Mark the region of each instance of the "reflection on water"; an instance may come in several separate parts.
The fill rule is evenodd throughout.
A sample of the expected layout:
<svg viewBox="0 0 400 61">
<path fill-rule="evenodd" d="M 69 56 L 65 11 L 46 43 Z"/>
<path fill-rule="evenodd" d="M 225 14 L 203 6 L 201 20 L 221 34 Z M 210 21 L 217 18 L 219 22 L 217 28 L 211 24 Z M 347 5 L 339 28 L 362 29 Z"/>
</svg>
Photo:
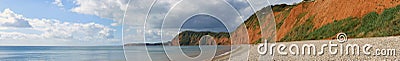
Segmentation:
<svg viewBox="0 0 400 61">
<path fill-rule="evenodd" d="M 123 50 L 122 46 L 0 46 L 0 61 L 125 61 Z"/>
</svg>

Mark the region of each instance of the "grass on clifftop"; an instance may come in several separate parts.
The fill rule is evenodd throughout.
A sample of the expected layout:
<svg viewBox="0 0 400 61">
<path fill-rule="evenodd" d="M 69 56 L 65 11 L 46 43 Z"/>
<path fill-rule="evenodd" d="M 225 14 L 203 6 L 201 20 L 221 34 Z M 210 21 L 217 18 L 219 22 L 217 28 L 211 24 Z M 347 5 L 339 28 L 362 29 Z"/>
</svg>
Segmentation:
<svg viewBox="0 0 400 61">
<path fill-rule="evenodd" d="M 335 38 L 336 34 L 342 32 L 346 33 L 349 38 L 353 38 L 374 37 L 395 36 L 400 35 L 400 5 L 395 7 L 387 9 L 385 9 L 380 15 L 376 12 L 371 12 L 365 15 L 361 18 L 348 17 L 348 18 L 340 20 L 336 20 L 335 22 L 327 24 L 321 27 L 316 29 L 312 29 L 313 25 L 313 22 L 308 20 L 303 24 L 296 26 L 287 34 L 280 41 L 291 41 L 308 40 L 312 40 Z M 308 18 L 311 19 L 313 18 Z"/>
</svg>

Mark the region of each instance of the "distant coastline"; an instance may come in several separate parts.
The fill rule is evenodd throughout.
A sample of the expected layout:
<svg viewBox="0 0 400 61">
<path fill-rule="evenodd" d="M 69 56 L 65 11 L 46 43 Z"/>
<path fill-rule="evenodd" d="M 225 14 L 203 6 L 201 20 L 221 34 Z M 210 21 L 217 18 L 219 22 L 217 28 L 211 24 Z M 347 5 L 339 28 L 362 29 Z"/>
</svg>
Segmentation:
<svg viewBox="0 0 400 61">
<path fill-rule="evenodd" d="M 156 43 L 127 43 L 123 45 L 126 46 L 146 46 L 144 45 L 149 46 L 160 46 L 164 44 L 162 42 L 158 42 Z M 172 45 L 170 43 L 172 42 L 166 42 L 165 45 Z"/>
</svg>

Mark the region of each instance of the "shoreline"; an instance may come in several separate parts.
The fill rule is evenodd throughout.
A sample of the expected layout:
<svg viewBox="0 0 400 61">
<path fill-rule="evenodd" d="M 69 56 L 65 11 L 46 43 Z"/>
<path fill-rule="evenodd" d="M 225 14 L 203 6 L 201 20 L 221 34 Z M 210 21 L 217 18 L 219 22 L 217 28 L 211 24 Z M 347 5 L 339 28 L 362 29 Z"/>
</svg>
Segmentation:
<svg viewBox="0 0 400 61">
<path fill-rule="evenodd" d="M 238 47 L 232 50 L 219 55 L 215 56 L 212 61 L 217 61 L 229 59 L 229 57 L 232 52 L 236 52 L 238 50 L 242 48 L 239 46 Z"/>
</svg>

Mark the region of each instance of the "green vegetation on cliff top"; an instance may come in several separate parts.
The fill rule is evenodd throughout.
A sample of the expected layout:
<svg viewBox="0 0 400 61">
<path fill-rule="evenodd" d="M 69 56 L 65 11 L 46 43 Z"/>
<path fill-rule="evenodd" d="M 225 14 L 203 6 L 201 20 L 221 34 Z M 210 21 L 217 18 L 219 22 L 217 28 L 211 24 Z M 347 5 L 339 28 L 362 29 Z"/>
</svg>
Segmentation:
<svg viewBox="0 0 400 61">
<path fill-rule="evenodd" d="M 291 41 L 308 40 L 312 40 L 325 39 L 334 38 L 334 36 L 338 33 L 343 32 L 347 34 L 350 38 L 374 37 L 393 36 L 395 36 L 400 35 L 400 5 L 395 7 L 386 9 L 380 14 L 376 12 L 371 12 L 360 18 L 349 17 L 345 19 L 339 20 L 335 20 L 335 22 L 331 23 L 328 24 L 316 29 L 313 29 L 313 22 L 308 20 L 306 22 L 295 27 L 282 39 L 279 41 Z M 308 19 L 313 19 L 312 17 Z"/>
</svg>

